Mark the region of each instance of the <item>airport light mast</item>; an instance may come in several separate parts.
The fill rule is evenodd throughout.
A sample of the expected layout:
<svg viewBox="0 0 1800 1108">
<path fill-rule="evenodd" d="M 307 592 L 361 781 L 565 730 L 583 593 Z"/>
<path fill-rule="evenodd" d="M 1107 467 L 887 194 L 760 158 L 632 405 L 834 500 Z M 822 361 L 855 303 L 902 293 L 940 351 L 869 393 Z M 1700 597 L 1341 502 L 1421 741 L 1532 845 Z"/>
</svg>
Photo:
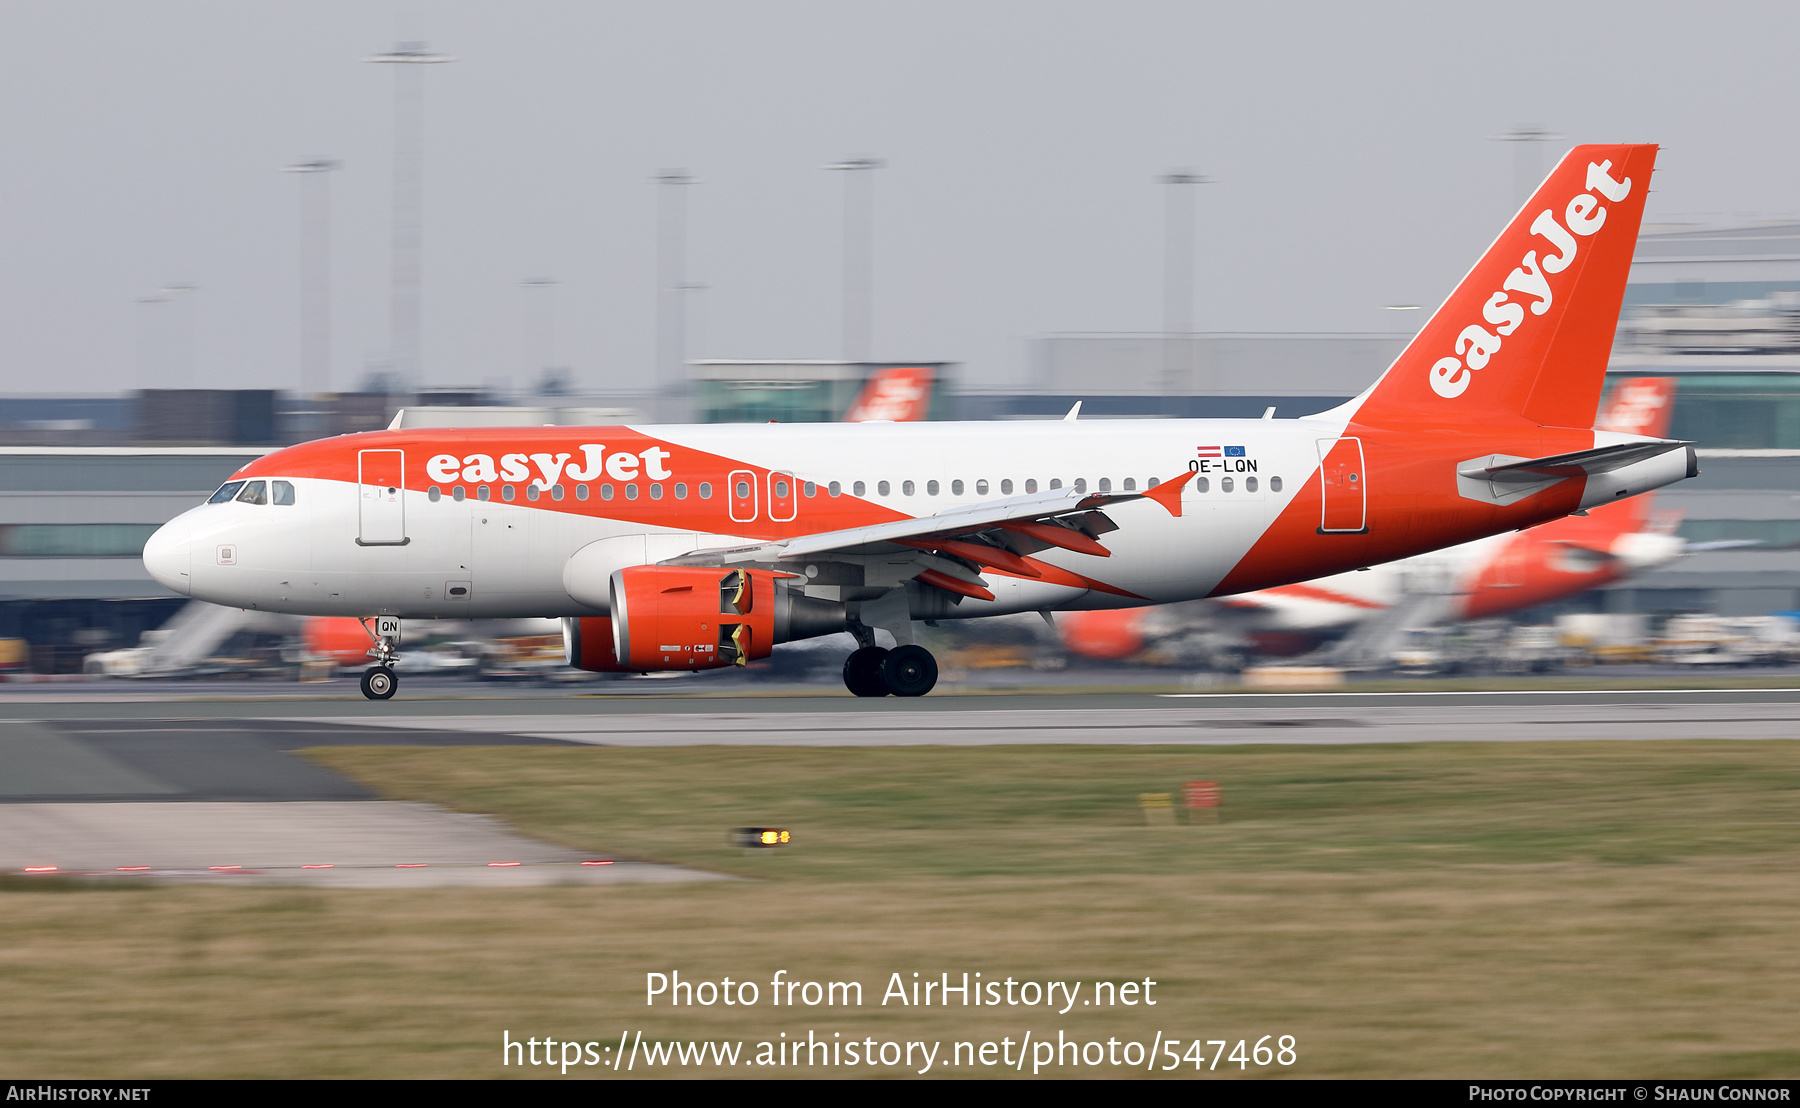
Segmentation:
<svg viewBox="0 0 1800 1108">
<path fill-rule="evenodd" d="M 1162 389 L 1165 411 L 1182 388 L 1191 386 L 1191 356 L 1193 345 L 1195 202 L 1194 186 L 1211 183 L 1212 179 L 1189 169 L 1170 170 L 1158 179 L 1165 187 L 1164 307 L 1163 314 L 1163 376 Z"/>
<path fill-rule="evenodd" d="M 282 168 L 283 172 L 300 174 L 300 227 L 300 359 L 299 392 L 310 397 L 330 390 L 330 199 L 327 174 L 341 167 L 341 162 L 317 156 Z"/>
<path fill-rule="evenodd" d="M 823 169 L 845 172 L 843 256 L 843 324 L 842 355 L 845 361 L 859 363 L 868 362 L 872 355 L 872 171 L 885 166 L 885 161 L 871 157 L 859 157 L 828 164 Z"/>
<path fill-rule="evenodd" d="M 393 65 L 395 74 L 395 130 L 393 256 L 390 357 L 391 386 L 403 391 L 415 390 L 421 382 L 423 91 L 421 66 L 454 62 L 453 56 L 431 53 L 423 42 L 401 42 L 391 52 L 364 57 L 364 62 Z"/>
<path fill-rule="evenodd" d="M 657 334 L 657 363 L 652 402 L 657 409 L 655 417 L 668 422 L 680 422 L 686 414 L 676 412 L 677 401 L 685 386 L 687 314 L 686 297 L 690 289 L 686 276 L 687 250 L 687 215 L 686 188 L 698 182 L 685 168 L 665 169 L 654 177 L 658 187 Z"/>
</svg>

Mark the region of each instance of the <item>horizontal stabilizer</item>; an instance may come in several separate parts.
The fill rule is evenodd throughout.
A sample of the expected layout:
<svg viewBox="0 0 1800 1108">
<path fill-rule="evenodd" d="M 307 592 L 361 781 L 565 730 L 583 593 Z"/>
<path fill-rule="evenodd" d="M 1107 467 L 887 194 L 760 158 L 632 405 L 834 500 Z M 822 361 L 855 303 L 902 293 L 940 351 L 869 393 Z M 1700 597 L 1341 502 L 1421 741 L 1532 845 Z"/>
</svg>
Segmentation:
<svg viewBox="0 0 1800 1108">
<path fill-rule="evenodd" d="M 1585 450 L 1531 459 L 1502 460 L 1494 459 L 1492 464 L 1459 469 L 1460 476 L 1474 480 L 1514 483 L 1540 483 L 1549 478 L 1562 478 L 1610 472 L 1691 444 L 1687 441 L 1658 439 L 1622 443 Z"/>
</svg>

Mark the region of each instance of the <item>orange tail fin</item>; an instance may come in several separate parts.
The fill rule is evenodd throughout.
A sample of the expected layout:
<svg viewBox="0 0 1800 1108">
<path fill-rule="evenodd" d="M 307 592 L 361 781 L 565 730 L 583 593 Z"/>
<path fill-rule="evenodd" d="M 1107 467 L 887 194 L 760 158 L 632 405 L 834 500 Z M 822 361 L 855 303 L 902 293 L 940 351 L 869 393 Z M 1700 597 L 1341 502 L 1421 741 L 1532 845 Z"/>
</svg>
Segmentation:
<svg viewBox="0 0 1800 1108">
<path fill-rule="evenodd" d="M 1391 367 L 1356 406 L 1353 420 L 1369 426 L 1526 425 L 1592 428 L 1657 151 L 1654 145 L 1577 146 L 1564 158 Z"/>
</svg>

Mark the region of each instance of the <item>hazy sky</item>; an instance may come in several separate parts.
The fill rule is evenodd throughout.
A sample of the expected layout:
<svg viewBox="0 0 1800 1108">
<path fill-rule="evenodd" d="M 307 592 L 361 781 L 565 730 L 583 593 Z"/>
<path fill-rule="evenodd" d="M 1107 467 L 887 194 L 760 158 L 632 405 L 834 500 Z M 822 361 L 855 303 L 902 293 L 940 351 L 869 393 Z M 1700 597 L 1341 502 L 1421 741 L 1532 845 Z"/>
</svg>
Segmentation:
<svg viewBox="0 0 1800 1108">
<path fill-rule="evenodd" d="M 690 355 L 829 359 L 840 352 L 841 177 L 820 167 L 851 154 L 886 158 L 875 180 L 874 355 L 960 362 L 976 383 L 1022 377 L 1029 337 L 1054 332 L 1155 330 L 1161 326 L 1163 206 L 1157 175 L 1179 165 L 1217 178 L 1199 191 L 1197 321 L 1200 330 L 1395 330 L 1391 302 L 1436 304 L 1513 209 L 1513 149 L 1488 137 L 1535 123 L 1575 141 L 1656 141 L 1664 145 L 1648 220 L 1790 215 L 1800 209 L 1794 66 L 1800 5 L 1541 4 L 861 3 L 334 2 L 2 1 L 0 24 L 0 392 L 89 392 L 177 382 L 138 379 L 141 316 L 184 308 L 134 303 L 167 284 L 191 281 L 196 385 L 292 388 L 298 377 L 298 179 L 278 167 L 312 154 L 345 162 L 333 179 L 333 386 L 348 389 L 388 350 L 393 72 L 358 59 L 413 38 L 460 59 L 425 73 L 424 364 L 427 384 L 523 383 L 544 342 L 521 279 L 557 278 L 555 352 L 586 388 L 628 388 L 644 384 L 655 359 L 656 170 L 691 169 L 690 279 L 702 283 Z"/>
</svg>

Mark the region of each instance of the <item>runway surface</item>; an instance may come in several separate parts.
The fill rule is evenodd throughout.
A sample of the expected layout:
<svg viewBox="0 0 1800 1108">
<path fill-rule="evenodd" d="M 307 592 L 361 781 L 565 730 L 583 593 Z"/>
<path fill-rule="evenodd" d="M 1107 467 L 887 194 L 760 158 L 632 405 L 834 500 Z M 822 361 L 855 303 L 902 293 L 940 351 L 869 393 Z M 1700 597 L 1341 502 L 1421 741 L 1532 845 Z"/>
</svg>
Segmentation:
<svg viewBox="0 0 1800 1108">
<path fill-rule="evenodd" d="M 910 700 L 859 700 L 845 696 L 739 697 L 553 695 L 427 696 L 375 704 L 340 694 L 274 696 L 182 699 L 196 690 L 107 686 L 72 695 L 52 689 L 0 695 L 0 872 L 100 873 L 119 879 L 300 883 L 343 887 L 503 886 L 519 884 L 704 880 L 714 875 L 600 855 L 588 856 L 526 838 L 488 819 L 387 800 L 295 752 L 326 745 L 875 746 L 1029 744 L 1198 745 L 1671 740 L 1779 740 L 1800 737 L 1800 690 L 1779 688 L 1481 693 L 1155 694 L 939 696 Z"/>
</svg>

